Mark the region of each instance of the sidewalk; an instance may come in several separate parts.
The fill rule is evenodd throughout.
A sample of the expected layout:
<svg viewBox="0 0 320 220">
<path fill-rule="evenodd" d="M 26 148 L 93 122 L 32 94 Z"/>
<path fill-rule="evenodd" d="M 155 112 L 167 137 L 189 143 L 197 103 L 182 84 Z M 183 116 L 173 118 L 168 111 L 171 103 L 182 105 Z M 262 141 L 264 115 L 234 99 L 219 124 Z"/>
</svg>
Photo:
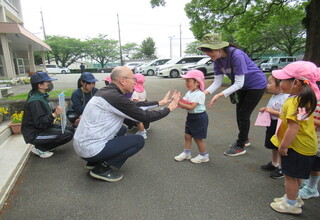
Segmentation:
<svg viewBox="0 0 320 220">
<path fill-rule="evenodd" d="M 25 143 L 23 138 L 21 134 L 17 135 L 11 135 L 11 130 L 8 126 L 9 121 L 5 121 L 0 124 L 0 185 L 0 211 L 5 204 L 10 192 L 18 178 L 29 156 L 30 149 L 31 145 Z"/>
</svg>

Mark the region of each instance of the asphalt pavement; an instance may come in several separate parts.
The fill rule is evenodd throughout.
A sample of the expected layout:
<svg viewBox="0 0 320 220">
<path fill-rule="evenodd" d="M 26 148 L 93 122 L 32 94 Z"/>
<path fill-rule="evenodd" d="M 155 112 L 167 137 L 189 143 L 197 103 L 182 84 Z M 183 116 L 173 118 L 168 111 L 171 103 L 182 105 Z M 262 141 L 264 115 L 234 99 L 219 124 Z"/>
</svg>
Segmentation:
<svg viewBox="0 0 320 220">
<path fill-rule="evenodd" d="M 265 132 L 265 128 L 253 126 L 258 110 L 252 114 L 251 128 L 250 132 L 251 146 L 247 147 L 247 154 L 236 157 L 227 157 L 222 154 L 236 140 L 237 130 L 235 115 L 235 106 L 230 103 L 228 98 L 222 98 L 208 111 L 209 119 L 208 137 L 206 140 L 210 161 L 202 164 L 194 164 L 189 161 L 175 162 L 173 157 L 181 153 L 184 141 L 184 125 L 187 112 L 181 108 L 176 110 L 163 119 L 152 123 L 143 149 L 136 155 L 128 159 L 121 170 L 125 176 L 120 182 L 110 183 L 94 179 L 89 176 L 88 172 L 84 167 L 85 161 L 78 157 L 74 151 L 71 142 L 57 149 L 51 158 L 44 159 L 31 155 L 5 207 L 0 214 L 0 219 L 12 220 L 19 219 L 39 219 L 43 220 L 72 219 L 202 219 L 319 219 L 320 200 L 317 198 L 306 200 L 303 209 L 303 214 L 298 217 L 292 215 L 280 214 L 272 210 L 269 205 L 274 198 L 284 196 L 284 179 L 270 179 L 269 173 L 260 170 L 260 166 L 270 161 L 271 157 L 271 152 L 263 147 Z M 184 95 L 186 91 L 183 79 L 166 79 L 153 76 L 146 78 L 146 88 L 148 100 L 160 100 L 168 90 L 179 89 Z M 75 88 L 79 75 L 71 74 L 69 75 L 56 75 L 55 88 Z M 271 95 L 266 93 L 256 109 L 265 106 Z M 192 155 L 197 156 L 198 150 L 194 143 L 192 149 Z M 97 79 L 104 79 L 107 74 L 94 74 Z M 19 91 L 30 89 L 30 85 L 22 85 Z M 99 80 L 96 87 L 101 88 L 104 82 Z M 213 96 L 207 96 L 207 101 Z M 210 80 L 206 80 L 207 86 Z"/>
</svg>

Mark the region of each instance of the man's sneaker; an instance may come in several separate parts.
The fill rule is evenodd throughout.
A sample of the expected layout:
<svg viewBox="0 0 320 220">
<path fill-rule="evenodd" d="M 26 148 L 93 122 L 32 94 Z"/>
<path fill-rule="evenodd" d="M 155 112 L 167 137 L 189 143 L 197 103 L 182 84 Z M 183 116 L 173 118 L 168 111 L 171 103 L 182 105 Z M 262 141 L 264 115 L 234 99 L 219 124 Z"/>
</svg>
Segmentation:
<svg viewBox="0 0 320 220">
<path fill-rule="evenodd" d="M 52 156 L 53 154 L 53 152 L 47 151 L 42 151 L 36 148 L 35 147 L 34 145 L 31 150 L 31 152 L 35 154 L 36 155 L 37 155 L 42 158 L 48 158 Z"/>
<path fill-rule="evenodd" d="M 304 186 L 303 188 L 299 190 L 299 196 L 303 199 L 309 199 L 313 197 L 319 197 L 319 193 L 317 189 L 318 188 L 313 189 L 307 186 Z"/>
<path fill-rule="evenodd" d="M 304 202 L 300 196 L 299 195 L 296 199 L 299 207 L 302 207 L 304 204 Z M 283 197 L 277 198 L 274 199 L 274 202 L 279 202 L 285 199 L 286 197 L 286 193 Z"/>
<path fill-rule="evenodd" d="M 208 153 L 207 156 L 203 156 L 200 154 L 195 157 L 191 159 L 191 162 L 198 164 L 200 163 L 207 162 L 209 161 L 209 157 Z"/>
<path fill-rule="evenodd" d="M 284 176 L 281 169 L 280 169 L 278 166 L 275 170 L 270 173 L 270 177 L 275 179 L 279 179 L 284 177 Z"/>
<path fill-rule="evenodd" d="M 191 153 L 187 154 L 184 152 L 182 152 L 182 153 L 175 157 L 174 158 L 175 160 L 179 162 L 184 160 L 188 160 L 191 159 L 191 154 L 189 154 Z"/>
<path fill-rule="evenodd" d="M 123 174 L 120 172 L 112 169 L 109 165 L 104 162 L 100 163 L 100 164 L 90 171 L 90 175 L 95 178 L 110 182 L 116 182 L 122 179 L 123 178 Z"/>
<path fill-rule="evenodd" d="M 246 153 L 246 150 L 240 147 L 236 146 L 234 147 L 233 147 L 228 150 L 224 152 L 224 155 L 229 156 L 237 156 L 242 155 Z"/>
<path fill-rule="evenodd" d="M 251 145 L 250 141 L 248 140 L 244 143 L 244 147 L 247 147 Z M 231 149 L 232 147 L 236 147 L 237 145 L 237 141 L 233 142 L 235 143 L 230 144 Z"/>
<path fill-rule="evenodd" d="M 146 130 L 142 131 L 135 132 L 137 133 L 135 134 L 139 135 L 143 136 L 144 139 L 147 139 L 147 134 Z"/>
<path fill-rule="evenodd" d="M 291 204 L 287 203 L 286 199 L 284 199 L 278 202 L 272 202 L 270 205 L 272 209 L 278 212 L 282 213 L 297 214 L 301 214 L 302 212 L 301 206 L 300 208 L 298 202 L 294 205 L 289 205 Z"/>
<path fill-rule="evenodd" d="M 86 169 L 90 170 L 94 169 L 98 164 L 99 166 L 99 162 L 87 162 L 87 164 L 85 166 Z"/>
<path fill-rule="evenodd" d="M 265 171 L 272 171 L 276 169 L 276 167 L 272 165 L 272 162 L 267 163 L 269 164 L 263 165 L 262 164 L 261 169 Z"/>
</svg>

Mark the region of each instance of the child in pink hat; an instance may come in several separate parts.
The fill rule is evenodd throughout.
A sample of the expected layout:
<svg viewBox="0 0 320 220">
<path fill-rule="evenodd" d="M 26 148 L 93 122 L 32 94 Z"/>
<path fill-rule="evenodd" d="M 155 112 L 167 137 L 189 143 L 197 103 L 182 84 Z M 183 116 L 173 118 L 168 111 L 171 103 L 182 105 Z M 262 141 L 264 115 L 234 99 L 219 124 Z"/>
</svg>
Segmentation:
<svg viewBox="0 0 320 220">
<path fill-rule="evenodd" d="M 136 102 L 145 101 L 147 100 L 146 92 L 144 86 L 145 78 L 142 74 L 138 73 L 134 75 L 134 76 L 136 80 L 134 87 L 134 91 L 132 95 L 131 100 Z M 143 123 L 142 122 L 138 122 L 137 124 L 138 130 L 136 134 L 143 136 L 145 140 L 147 137 L 147 132 Z M 148 130 L 149 127 L 149 123 L 146 125 Z"/>
<path fill-rule="evenodd" d="M 179 101 L 179 107 L 186 109 L 188 113 L 185 125 L 185 138 L 184 151 L 180 154 L 173 158 L 177 161 L 190 160 L 194 163 L 201 163 L 209 161 L 209 155 L 206 151 L 206 146 L 204 140 L 207 136 L 208 120 L 208 116 L 206 112 L 205 102 L 204 85 L 204 76 L 202 72 L 198 70 L 190 70 L 185 75 L 181 75 L 181 77 L 185 78 L 185 84 L 188 91 L 181 101 Z M 191 154 L 192 138 L 197 143 L 198 149 L 200 153 L 195 157 L 191 159 Z"/>
<path fill-rule="evenodd" d="M 277 198 L 270 204 L 271 208 L 278 212 L 294 214 L 301 214 L 303 202 L 298 194 L 302 179 L 308 179 L 313 166 L 318 146 L 314 123 L 313 113 L 317 105 L 317 101 L 320 97 L 320 92 L 318 87 L 315 82 L 320 79 L 320 74 L 315 64 L 307 61 L 298 61 L 289 64 L 281 70 L 272 71 L 272 75 L 276 78 L 281 80 L 280 86 L 283 93 L 291 94 L 285 102 L 281 110 L 280 117 L 278 121 L 278 128 L 275 135 L 271 138 L 271 142 L 277 147 L 281 157 L 281 165 L 285 180 L 285 190 L 286 194 L 281 198 Z"/>
</svg>

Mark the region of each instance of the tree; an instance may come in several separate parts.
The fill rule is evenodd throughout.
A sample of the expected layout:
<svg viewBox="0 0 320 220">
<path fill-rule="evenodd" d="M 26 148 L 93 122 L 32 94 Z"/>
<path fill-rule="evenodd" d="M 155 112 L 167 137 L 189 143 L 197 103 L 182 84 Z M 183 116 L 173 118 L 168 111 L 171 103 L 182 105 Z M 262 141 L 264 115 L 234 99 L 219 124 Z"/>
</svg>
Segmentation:
<svg viewBox="0 0 320 220">
<path fill-rule="evenodd" d="M 55 61 L 57 65 L 61 65 L 62 66 L 67 67 L 79 59 L 85 56 L 85 44 L 78 39 L 68 37 L 56 36 L 47 36 L 47 40 L 44 41 L 51 47 L 52 51 L 48 53 L 53 56 Z"/>
<path fill-rule="evenodd" d="M 139 53 L 139 47 L 137 43 L 131 43 L 129 42 L 122 46 L 122 52 L 124 56 L 125 57 L 130 60 L 131 59 L 132 59 L 135 54 Z"/>
<path fill-rule="evenodd" d="M 275 13 L 281 15 L 285 6 L 293 8 L 303 6 L 305 10 L 305 16 L 302 21 L 306 31 L 306 35 L 305 54 L 304 59 L 313 62 L 319 66 L 320 64 L 320 47 L 317 45 L 320 39 L 320 0 L 267 0 L 217 0 L 193 0 L 187 4 L 185 9 L 188 17 L 191 19 L 191 29 L 197 39 L 201 39 L 203 35 L 214 30 L 228 30 L 228 26 L 238 18 L 244 16 L 249 12 L 251 16 L 251 28 L 248 30 L 254 30 L 257 24 L 262 24 L 267 20 L 269 16 Z M 150 2 L 153 7 L 164 5 L 166 1 L 160 0 L 152 0 Z"/>
<path fill-rule="evenodd" d="M 143 56 L 140 58 L 148 58 L 146 59 L 156 58 L 155 51 L 156 53 L 156 49 L 154 40 L 150 37 L 149 37 L 144 40 L 143 41 L 140 47 L 140 54 Z"/>
<path fill-rule="evenodd" d="M 202 43 L 199 41 L 194 41 L 192 42 L 187 44 L 187 47 L 185 51 L 183 52 L 187 55 L 201 55 L 204 53 L 197 49 L 197 47 Z"/>
<path fill-rule="evenodd" d="M 89 56 L 100 64 L 102 68 L 109 62 L 117 60 L 120 56 L 119 54 L 118 41 L 116 40 L 109 39 L 108 40 L 107 35 L 99 34 L 96 38 L 88 39 L 87 44 L 89 49 L 87 52 Z"/>
</svg>

